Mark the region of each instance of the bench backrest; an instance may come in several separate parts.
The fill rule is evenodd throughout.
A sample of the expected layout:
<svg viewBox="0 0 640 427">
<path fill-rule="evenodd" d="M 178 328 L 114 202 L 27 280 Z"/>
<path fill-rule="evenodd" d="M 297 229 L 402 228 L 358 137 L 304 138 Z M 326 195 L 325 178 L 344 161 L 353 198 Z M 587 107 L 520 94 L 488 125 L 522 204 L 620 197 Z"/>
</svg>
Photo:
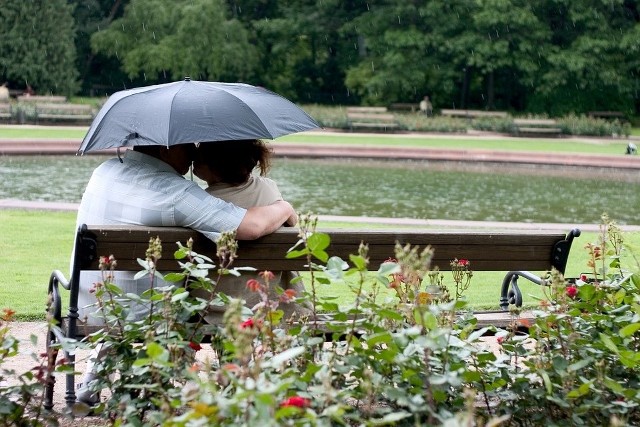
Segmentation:
<svg viewBox="0 0 640 427">
<path fill-rule="evenodd" d="M 74 113 L 76 112 L 84 114 L 93 112 L 93 106 L 86 104 L 78 104 L 56 103 L 47 103 L 43 104 L 35 104 L 36 111 L 41 112 L 53 112 Z"/>
<path fill-rule="evenodd" d="M 360 242 L 368 243 L 369 249 L 370 268 L 375 269 L 384 261 L 393 257 L 396 242 L 418 246 L 422 249 L 430 245 L 435 250 L 432 266 L 437 266 L 442 270 L 449 270 L 451 261 L 455 259 L 468 259 L 474 271 L 501 271 L 520 270 L 545 271 L 553 267 L 564 273 L 572 239 L 580 233 L 575 229 L 567 235 L 554 231 L 515 231 L 497 232 L 457 231 L 418 231 L 393 229 L 363 230 L 332 229 L 320 231 L 330 234 L 331 244 L 327 251 L 329 255 L 348 260 L 349 254 L 357 254 Z M 98 269 L 98 257 L 114 255 L 118 264 L 118 270 L 140 271 L 137 258 L 144 258 L 150 238 L 159 237 L 163 243 L 164 254 L 158 265 L 159 270 L 172 271 L 177 269 L 177 264 L 172 255 L 177 247 L 176 242 L 186 243 L 189 238 L 194 238 L 194 250 L 217 261 L 215 244 L 200 234 L 190 229 L 170 227 L 106 226 L 83 226 L 78 233 L 77 247 L 82 270 Z M 233 266 L 248 266 L 260 269 L 293 271 L 305 270 L 306 259 L 285 259 L 286 252 L 299 240 L 297 228 L 282 228 L 273 233 L 253 241 L 239 241 L 238 257 Z"/>
</svg>

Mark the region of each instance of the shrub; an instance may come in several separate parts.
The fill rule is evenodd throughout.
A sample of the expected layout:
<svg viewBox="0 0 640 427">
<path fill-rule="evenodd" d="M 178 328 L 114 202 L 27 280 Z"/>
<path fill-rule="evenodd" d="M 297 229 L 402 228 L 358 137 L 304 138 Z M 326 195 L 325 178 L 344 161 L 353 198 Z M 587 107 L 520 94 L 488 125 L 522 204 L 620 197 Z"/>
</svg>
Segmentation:
<svg viewBox="0 0 640 427">
<path fill-rule="evenodd" d="M 556 272 L 531 324 L 525 324 L 514 310 L 509 329 L 476 328 L 476 320 L 462 296 L 472 277 L 471 262 L 452 259 L 456 296 L 449 294 L 441 273 L 430 269 L 431 249 L 397 245 L 395 256 L 369 275 L 365 243 L 347 261 L 329 255 L 329 236 L 315 231 L 315 221 L 303 217 L 299 243 L 287 256 L 305 258 L 310 268 L 307 297 L 284 293 L 275 301 L 268 300 L 271 273 L 261 272 L 261 280 L 252 279 L 248 287 L 261 295 L 261 302 L 249 312 L 240 301 L 215 293 L 215 286 L 229 274 L 240 273 L 232 268 L 237 246 L 232 235 L 226 234 L 218 243 L 219 264 L 193 251 L 190 242 L 175 253 L 184 271 L 164 277 L 176 285 L 151 289 L 143 295 L 124 295 L 110 280 L 110 271 L 117 268 L 115 259 L 103 258 L 104 280 L 95 290 L 106 328 L 88 338 L 91 347 L 100 343 L 110 347 L 109 356 L 102 361 L 96 389 L 107 387 L 112 391 L 98 411 L 115 425 L 447 425 L 637 425 L 640 421 L 640 266 L 634 257 L 631 267 L 622 264 L 627 247 L 618 226 L 605 215 L 599 240 L 585 246 L 589 254 L 588 273 L 568 281 Z M 302 323 L 282 318 L 278 301 L 309 297 L 313 314 Z M 315 298 L 318 286 L 348 286 L 357 296 L 352 304 L 342 307 L 334 298 Z M 228 304 L 221 327 L 204 324 L 195 314 L 219 302 Z M 156 277 L 155 263 L 162 254 L 161 242 L 152 240 L 141 274 Z M 127 322 L 128 301 L 149 304 L 150 314 L 139 322 Z M 218 358 L 204 361 L 195 357 L 210 334 Z M 211 299 L 192 298 L 187 289 L 197 286 L 211 291 Z M 496 351 L 483 343 L 482 336 L 493 332 L 500 348 Z M 380 297 L 382 288 L 390 288 L 392 296 Z"/>
<path fill-rule="evenodd" d="M 45 382 L 51 380 L 50 372 L 47 368 L 45 355 L 32 355 L 34 362 L 33 367 L 25 372 L 19 372 L 12 368 L 5 367 L 19 352 L 19 341 L 9 333 L 9 324 L 15 313 L 12 309 L 4 308 L 0 314 L 0 425 L 7 426 L 37 426 L 52 425 L 55 419 L 52 415 L 44 411 L 42 405 L 42 399 Z M 36 341 L 36 337 L 32 336 L 32 340 Z"/>
<path fill-rule="evenodd" d="M 628 137 L 631 132 L 631 124 L 617 120 L 610 121 L 602 119 L 592 118 L 584 116 L 569 115 L 558 119 L 559 126 L 563 129 L 563 133 L 573 135 L 584 135 L 610 137 Z"/>
</svg>

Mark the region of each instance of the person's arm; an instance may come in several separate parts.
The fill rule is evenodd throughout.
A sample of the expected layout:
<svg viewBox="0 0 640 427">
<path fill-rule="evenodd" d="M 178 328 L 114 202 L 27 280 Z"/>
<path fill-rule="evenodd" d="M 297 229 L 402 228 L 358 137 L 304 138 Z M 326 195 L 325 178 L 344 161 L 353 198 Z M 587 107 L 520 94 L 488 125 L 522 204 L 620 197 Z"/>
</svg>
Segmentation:
<svg viewBox="0 0 640 427">
<path fill-rule="evenodd" d="M 251 207 L 247 211 L 242 221 L 236 231 L 236 237 L 240 240 L 252 240 L 271 233 L 279 228 L 293 217 L 297 218 L 293 208 L 287 201 L 278 201 L 270 205 Z"/>
</svg>

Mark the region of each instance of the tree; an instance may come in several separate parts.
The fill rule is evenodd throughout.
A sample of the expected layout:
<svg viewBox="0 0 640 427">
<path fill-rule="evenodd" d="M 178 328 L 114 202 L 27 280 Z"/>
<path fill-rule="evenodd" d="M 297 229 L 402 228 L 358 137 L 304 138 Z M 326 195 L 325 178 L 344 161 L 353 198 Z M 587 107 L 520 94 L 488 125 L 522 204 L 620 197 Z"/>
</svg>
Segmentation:
<svg viewBox="0 0 640 427">
<path fill-rule="evenodd" d="M 4 80 L 8 80 L 11 85 L 24 88 L 28 85 L 38 92 L 60 94 L 68 96 L 72 95 L 78 90 L 77 73 L 75 66 L 76 49 L 74 43 L 75 32 L 71 5 L 65 0 L 36 1 L 32 0 L 5 0 L 0 10 L 0 71 Z"/>
<path fill-rule="evenodd" d="M 76 64 L 81 77 L 83 94 L 91 96 L 108 94 L 122 88 L 132 81 L 127 76 L 120 68 L 120 63 L 116 58 L 94 53 L 91 48 L 90 37 L 96 32 L 109 26 L 113 20 L 121 17 L 125 7 L 129 0 L 70 0 L 71 4 L 75 4 L 74 15 L 77 30 L 75 43 L 78 54 Z"/>
<path fill-rule="evenodd" d="M 262 66 L 265 82 L 269 87 L 295 100 L 307 102 L 336 103 L 355 102 L 359 99 L 350 96 L 344 84 L 344 74 L 347 67 L 358 58 L 351 35 L 343 31 L 343 27 L 366 8 L 364 2 L 356 0 L 292 0 L 279 2 L 278 10 L 271 9 L 272 15 L 253 22 L 263 56 Z"/>
<path fill-rule="evenodd" d="M 130 78 L 142 77 L 151 81 L 180 79 L 187 75 L 197 79 L 229 81 L 249 81 L 256 73 L 258 53 L 249 40 L 249 33 L 237 19 L 227 19 L 227 4 L 222 0 L 178 0 L 170 2 L 159 0 L 132 0 L 127 6 L 122 17 L 113 21 L 106 29 L 93 33 L 92 46 L 95 52 L 119 59 L 123 69 Z"/>
<path fill-rule="evenodd" d="M 527 106 L 529 110 L 557 115 L 573 112 L 579 113 L 591 110 L 620 110 L 629 112 L 633 109 L 635 78 L 629 65 L 633 60 L 633 47 L 638 45 L 637 38 L 631 43 L 632 34 L 637 34 L 637 19 L 638 7 L 636 3 L 623 0 L 549 0 L 540 3 L 538 13 L 552 31 L 551 46 L 542 54 L 544 63 Z"/>
</svg>

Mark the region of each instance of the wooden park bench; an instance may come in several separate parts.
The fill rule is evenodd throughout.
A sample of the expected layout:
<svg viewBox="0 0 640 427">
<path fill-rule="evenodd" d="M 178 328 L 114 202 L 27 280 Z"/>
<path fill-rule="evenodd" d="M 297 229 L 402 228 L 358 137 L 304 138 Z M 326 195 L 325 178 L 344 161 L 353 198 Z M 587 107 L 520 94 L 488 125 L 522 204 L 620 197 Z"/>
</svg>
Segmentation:
<svg viewBox="0 0 640 427">
<path fill-rule="evenodd" d="M 7 122 L 11 120 L 12 118 L 12 107 L 10 103 L 6 102 L 0 102 L 0 118 L 3 121 Z"/>
<path fill-rule="evenodd" d="M 68 99 L 64 96 L 46 95 L 21 95 L 17 97 L 17 101 L 24 103 L 66 103 Z"/>
<path fill-rule="evenodd" d="M 562 130 L 554 119 L 514 119 L 513 123 L 514 125 L 515 134 L 519 136 L 539 136 L 556 137 L 561 136 Z"/>
<path fill-rule="evenodd" d="M 331 243 L 326 252 L 347 261 L 350 254 L 357 254 L 361 242 L 368 244 L 369 268 L 376 271 L 381 263 L 395 256 L 395 243 L 416 245 L 421 249 L 431 246 L 434 250 L 432 265 L 443 271 L 450 270 L 452 259 L 465 259 L 470 262 L 473 271 L 507 271 L 501 286 L 500 307 L 506 311 L 510 305 L 522 306 L 522 296 L 517 283 L 519 276 L 544 286 L 546 280 L 532 272 L 545 272 L 554 268 L 564 273 L 573 240 L 581 234 L 577 228 L 566 234 L 555 231 L 447 231 L 392 229 L 369 230 L 330 229 L 321 231 L 330 235 Z M 174 242 L 186 243 L 190 237 L 194 240 L 193 250 L 217 261 L 215 244 L 197 232 L 186 228 L 126 226 L 81 226 L 76 235 L 74 260 L 70 281 L 58 269 L 51 273 L 48 290 L 54 319 L 61 325 L 61 333 L 53 330 L 45 341 L 50 345 L 68 338 L 80 338 L 96 330 L 82 324 L 78 314 L 78 279 L 82 270 L 99 270 L 99 257 L 113 255 L 117 262 L 117 270 L 141 271 L 137 258 L 143 258 L 151 238 L 159 237 L 166 253 L 172 253 Z M 233 266 L 250 266 L 258 270 L 307 271 L 306 258 L 286 259 L 285 255 L 299 240 L 297 228 L 282 228 L 273 233 L 253 241 L 239 241 L 238 257 Z M 75 401 L 75 377 L 69 373 L 66 377 L 66 403 L 71 406 Z M 177 260 L 166 257 L 158 260 L 157 271 L 179 271 Z M 45 407 L 52 408 L 55 382 L 47 386 Z M 69 311 L 66 319 L 62 317 L 62 299 L 68 298 Z M 75 363 L 74 355 L 66 353 L 65 358 L 72 367 Z M 494 325 L 506 327 L 511 319 L 505 316 L 504 325 Z M 62 289 L 70 292 L 63 297 Z"/>
<path fill-rule="evenodd" d="M 508 117 L 508 113 L 503 111 L 492 111 L 478 110 L 456 109 L 443 109 L 439 111 L 442 116 L 455 117 L 470 119 L 482 118 L 487 117 L 504 118 Z"/>
<path fill-rule="evenodd" d="M 56 103 L 47 103 L 41 104 L 35 104 L 36 123 L 45 122 L 58 122 L 60 121 L 68 123 L 90 123 L 94 117 L 94 111 L 92 105 L 82 104 Z"/>
<path fill-rule="evenodd" d="M 413 112 L 420 111 L 420 104 L 418 103 L 393 103 L 389 106 L 389 110 L 394 111 L 408 111 Z"/>
<path fill-rule="evenodd" d="M 347 119 L 348 125 L 351 130 L 359 129 L 378 130 L 384 131 L 397 128 L 398 125 L 393 114 L 389 113 L 386 107 L 347 107 Z"/>
</svg>

